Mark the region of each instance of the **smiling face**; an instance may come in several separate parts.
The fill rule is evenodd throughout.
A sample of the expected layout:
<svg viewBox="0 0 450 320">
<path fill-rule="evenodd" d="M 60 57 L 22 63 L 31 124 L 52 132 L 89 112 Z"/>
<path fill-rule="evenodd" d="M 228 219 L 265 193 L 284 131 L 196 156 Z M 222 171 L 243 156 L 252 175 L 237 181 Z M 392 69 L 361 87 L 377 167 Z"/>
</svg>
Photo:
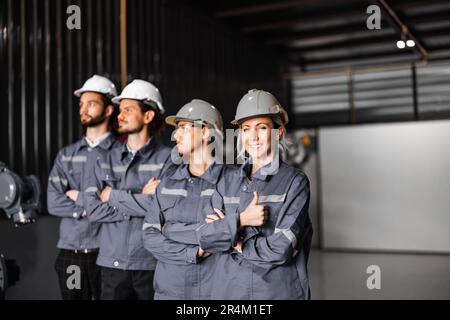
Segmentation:
<svg viewBox="0 0 450 320">
<path fill-rule="evenodd" d="M 240 125 L 243 146 L 253 160 L 264 159 L 272 156 L 272 152 L 273 148 L 271 138 L 278 140 L 282 133 L 282 128 L 274 129 L 274 121 L 269 117 L 259 117 L 257 118 L 253 118 L 245 121 Z"/>
<path fill-rule="evenodd" d="M 85 127 L 93 127 L 98 125 L 104 122 L 112 113 L 112 106 L 104 106 L 104 100 L 102 94 L 94 92 L 85 92 L 80 96 L 79 107 L 79 111 L 81 124 Z"/>
<path fill-rule="evenodd" d="M 154 111 L 150 110 L 145 112 L 143 112 L 138 101 L 131 99 L 122 99 L 120 102 L 120 112 L 118 116 L 118 132 L 121 134 L 132 134 L 140 132 L 145 129 L 152 120 L 154 116 Z"/>
</svg>

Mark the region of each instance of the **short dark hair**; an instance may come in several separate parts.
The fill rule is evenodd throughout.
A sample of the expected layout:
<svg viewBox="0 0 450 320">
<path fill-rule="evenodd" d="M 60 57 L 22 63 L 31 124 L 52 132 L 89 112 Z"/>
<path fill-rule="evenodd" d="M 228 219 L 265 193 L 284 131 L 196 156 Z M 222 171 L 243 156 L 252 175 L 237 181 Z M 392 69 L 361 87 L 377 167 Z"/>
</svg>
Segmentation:
<svg viewBox="0 0 450 320">
<path fill-rule="evenodd" d="M 138 103 L 142 112 L 143 113 L 144 113 L 151 110 L 154 111 L 154 117 L 152 121 L 150 123 L 148 127 L 149 133 L 152 136 L 159 136 L 163 131 L 165 126 L 164 119 L 162 115 L 157 109 L 156 107 L 145 104 L 140 101 L 138 101 Z"/>
</svg>

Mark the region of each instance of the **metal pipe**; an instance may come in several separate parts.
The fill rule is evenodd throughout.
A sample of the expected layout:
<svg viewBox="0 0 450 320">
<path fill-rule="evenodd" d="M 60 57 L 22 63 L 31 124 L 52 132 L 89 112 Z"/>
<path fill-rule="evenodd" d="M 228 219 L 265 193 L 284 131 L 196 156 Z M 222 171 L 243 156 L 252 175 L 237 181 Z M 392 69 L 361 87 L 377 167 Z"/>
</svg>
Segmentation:
<svg viewBox="0 0 450 320">
<path fill-rule="evenodd" d="M 411 68 L 412 74 L 412 80 L 413 100 L 413 104 L 414 116 L 414 120 L 419 120 L 419 112 L 418 99 L 417 80 L 417 73 L 416 66 L 413 64 Z"/>
<path fill-rule="evenodd" d="M 127 55 L 126 44 L 127 46 L 126 40 L 127 42 L 126 33 L 126 0 L 120 0 L 120 42 L 121 48 L 120 46 L 121 62 L 121 85 L 122 89 L 126 86 L 127 82 Z"/>
<path fill-rule="evenodd" d="M 423 65 L 427 62 L 421 61 L 416 61 L 400 62 L 388 64 L 376 65 L 363 66 L 345 67 L 332 68 L 314 71 L 298 72 L 289 72 L 284 74 L 284 78 L 291 79 L 297 78 L 312 77 L 331 74 L 344 73 L 348 72 L 351 68 L 352 72 L 359 71 L 366 71 L 364 72 L 373 71 L 380 71 L 398 69 L 409 67 L 413 64 L 418 65 Z"/>
<path fill-rule="evenodd" d="M 347 85 L 349 102 L 350 108 L 350 112 L 351 122 L 353 125 L 356 124 L 356 112 L 354 95 L 353 80 L 353 71 L 350 67 L 347 71 Z"/>
</svg>

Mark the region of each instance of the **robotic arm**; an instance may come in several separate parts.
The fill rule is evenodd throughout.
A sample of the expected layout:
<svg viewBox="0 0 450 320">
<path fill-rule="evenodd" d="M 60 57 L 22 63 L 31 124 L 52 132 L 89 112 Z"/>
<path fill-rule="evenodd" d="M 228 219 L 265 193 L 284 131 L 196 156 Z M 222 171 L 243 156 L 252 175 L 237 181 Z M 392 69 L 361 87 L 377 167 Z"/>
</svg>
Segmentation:
<svg viewBox="0 0 450 320">
<path fill-rule="evenodd" d="M 7 168 L 4 163 L 0 162 L 0 210 L 2 209 L 6 214 L 8 218 L 12 219 L 16 226 L 31 223 L 35 221 L 36 215 L 41 209 L 41 190 L 39 182 L 36 176 L 26 176 L 22 177 L 11 171 Z"/>
<path fill-rule="evenodd" d="M 38 213 L 41 208 L 41 190 L 39 180 L 34 176 L 28 176 L 22 177 L 11 171 L 7 168 L 4 163 L 0 162 L 0 215 L 4 211 L 7 217 L 12 220 L 16 226 L 28 224 L 34 222 Z M 15 261 L 6 259 L 0 253 L 0 300 L 4 299 L 5 290 L 19 280 L 19 274 L 20 270 Z"/>
</svg>

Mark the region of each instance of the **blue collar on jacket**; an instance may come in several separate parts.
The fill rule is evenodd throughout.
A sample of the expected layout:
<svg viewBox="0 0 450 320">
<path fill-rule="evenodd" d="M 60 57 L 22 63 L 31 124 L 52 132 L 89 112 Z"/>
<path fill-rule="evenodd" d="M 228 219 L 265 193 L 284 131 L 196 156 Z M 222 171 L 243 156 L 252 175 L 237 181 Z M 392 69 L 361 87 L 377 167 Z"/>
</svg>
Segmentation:
<svg viewBox="0 0 450 320">
<path fill-rule="evenodd" d="M 268 179 L 268 177 L 275 175 L 278 171 L 282 164 L 282 160 L 278 158 L 274 158 L 271 162 L 260 168 L 257 172 L 252 175 L 251 174 L 251 178 L 255 178 L 259 180 L 263 180 L 264 181 Z M 248 158 L 240 168 L 240 176 L 243 177 L 249 177 L 251 172 L 252 167 L 251 158 Z"/>
<path fill-rule="evenodd" d="M 105 150 L 109 150 L 113 143 L 117 140 L 117 136 L 113 133 L 111 132 L 108 136 L 99 143 L 98 147 L 99 147 Z M 90 147 L 86 140 L 84 136 L 78 143 L 76 150 L 77 152 L 84 148 Z"/>
<path fill-rule="evenodd" d="M 207 169 L 202 176 L 198 177 L 207 181 L 212 184 L 217 184 L 218 181 L 220 177 L 223 167 L 223 165 L 213 162 Z M 179 165 L 177 169 L 175 171 L 170 177 L 171 179 L 178 180 L 188 179 L 189 178 L 193 176 L 190 173 L 188 168 L 188 164 L 182 163 L 184 164 Z"/>
<path fill-rule="evenodd" d="M 155 149 L 158 143 L 156 141 L 152 136 L 147 143 L 138 150 L 136 151 L 135 156 L 137 155 L 144 158 L 149 158 Z M 130 152 L 127 147 L 127 143 L 125 141 L 122 146 L 121 155 L 121 159 L 123 160 Z"/>
</svg>

